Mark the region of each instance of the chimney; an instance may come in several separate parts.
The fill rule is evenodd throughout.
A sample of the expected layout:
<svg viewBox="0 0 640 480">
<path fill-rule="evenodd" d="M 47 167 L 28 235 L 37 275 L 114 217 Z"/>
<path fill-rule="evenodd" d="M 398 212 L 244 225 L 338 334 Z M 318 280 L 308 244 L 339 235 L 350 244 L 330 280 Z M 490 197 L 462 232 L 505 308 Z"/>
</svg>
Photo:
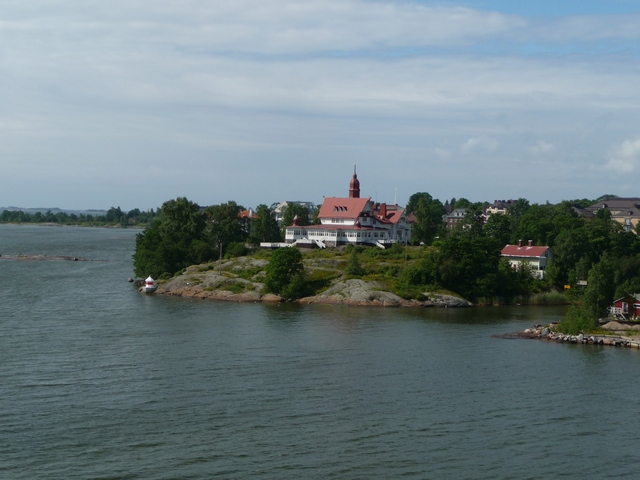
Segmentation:
<svg viewBox="0 0 640 480">
<path fill-rule="evenodd" d="M 387 208 L 386 203 L 381 203 L 379 209 L 380 215 L 382 218 L 386 218 L 387 211 L 386 206 Z"/>
<path fill-rule="evenodd" d="M 528 246 L 531 247 L 533 246 L 533 241 L 531 240 L 528 241 Z"/>
<path fill-rule="evenodd" d="M 518 243 L 518 247 L 522 247 L 522 240 L 519 240 Z"/>
</svg>

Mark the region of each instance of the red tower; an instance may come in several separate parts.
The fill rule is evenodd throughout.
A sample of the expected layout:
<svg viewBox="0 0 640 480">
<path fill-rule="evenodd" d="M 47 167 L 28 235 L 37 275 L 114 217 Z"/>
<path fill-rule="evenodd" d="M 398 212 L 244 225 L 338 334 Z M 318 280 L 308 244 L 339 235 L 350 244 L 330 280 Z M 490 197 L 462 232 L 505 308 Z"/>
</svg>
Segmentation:
<svg viewBox="0 0 640 480">
<path fill-rule="evenodd" d="M 360 198 L 360 184 L 358 178 L 357 180 L 356 167 L 354 164 L 354 173 L 352 179 L 350 183 L 349 194 L 349 198 Z"/>
</svg>

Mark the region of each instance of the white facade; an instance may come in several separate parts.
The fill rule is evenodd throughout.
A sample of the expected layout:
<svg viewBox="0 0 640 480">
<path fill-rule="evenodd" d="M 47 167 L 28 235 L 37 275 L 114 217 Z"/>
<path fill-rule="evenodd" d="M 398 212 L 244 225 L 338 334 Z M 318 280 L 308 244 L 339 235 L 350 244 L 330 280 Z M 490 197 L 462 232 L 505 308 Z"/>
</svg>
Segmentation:
<svg viewBox="0 0 640 480">
<path fill-rule="evenodd" d="M 329 216 L 325 215 L 320 215 L 321 225 L 301 226 L 294 225 L 286 228 L 286 236 L 284 240 L 288 243 L 315 244 L 321 246 L 332 246 L 350 244 L 368 244 L 381 246 L 394 243 L 411 243 L 411 225 L 407 220 L 404 210 L 396 206 L 389 207 L 385 205 L 376 207 L 370 199 L 366 200 L 356 215 L 343 215 L 355 202 L 346 202 L 345 210 Z M 327 199 L 323 205 L 323 209 L 328 202 L 337 204 L 340 199 Z"/>
</svg>

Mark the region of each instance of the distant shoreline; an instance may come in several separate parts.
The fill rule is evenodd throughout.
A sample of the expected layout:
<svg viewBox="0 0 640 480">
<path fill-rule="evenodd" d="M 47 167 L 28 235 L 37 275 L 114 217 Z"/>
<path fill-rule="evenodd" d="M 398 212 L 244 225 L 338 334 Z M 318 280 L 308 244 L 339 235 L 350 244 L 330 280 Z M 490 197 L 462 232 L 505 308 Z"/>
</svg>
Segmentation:
<svg viewBox="0 0 640 480">
<path fill-rule="evenodd" d="M 55 227 L 80 227 L 99 228 L 103 228 L 124 229 L 122 230 L 131 229 L 140 230 L 144 229 L 148 225 L 132 225 L 125 227 L 118 224 L 115 225 L 111 224 L 91 224 L 69 223 L 41 222 L 36 223 L 28 222 L 1 222 L 0 220 L 0 225 L 30 226 Z"/>
</svg>

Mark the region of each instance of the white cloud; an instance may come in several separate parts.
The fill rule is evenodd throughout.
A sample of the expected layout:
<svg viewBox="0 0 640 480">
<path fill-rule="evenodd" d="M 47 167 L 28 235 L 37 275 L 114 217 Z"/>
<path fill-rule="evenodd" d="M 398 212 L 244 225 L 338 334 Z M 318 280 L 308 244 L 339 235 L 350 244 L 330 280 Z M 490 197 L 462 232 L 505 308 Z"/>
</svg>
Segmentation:
<svg viewBox="0 0 640 480">
<path fill-rule="evenodd" d="M 620 173 L 629 173 L 635 171 L 640 165 L 640 136 L 634 140 L 626 140 L 614 148 L 605 167 Z"/>
<path fill-rule="evenodd" d="M 40 3 L 36 14 L 32 3 L 2 9 L 0 28 L 9 34 L 31 36 L 35 33 L 44 33 L 51 47 L 70 40 L 93 41 L 94 47 L 130 44 L 137 49 L 146 49 L 162 45 L 171 50 L 176 48 L 206 55 L 213 53 L 248 53 L 274 55 L 362 50 L 467 43 L 471 40 L 504 33 L 524 26 L 524 19 L 495 12 L 486 12 L 460 7 L 434 7 L 408 2 L 369 2 L 361 0 L 237 0 L 182 1 L 156 0 L 152 9 L 148 2 L 139 0 L 86 1 L 76 9 L 61 0 Z"/>
<path fill-rule="evenodd" d="M 440 159 L 444 160 L 448 159 L 452 156 L 452 152 L 444 149 L 439 148 L 435 148 L 434 151 L 435 155 Z"/>
<path fill-rule="evenodd" d="M 535 154 L 543 154 L 541 155 L 552 153 L 556 150 L 556 146 L 552 144 L 542 140 L 530 148 L 530 151 Z"/>
<path fill-rule="evenodd" d="M 491 137 L 485 136 L 480 136 L 476 137 L 473 137 L 469 139 L 461 146 L 461 150 L 466 153 L 482 150 L 483 151 L 494 151 L 500 146 L 499 142 L 495 139 Z"/>
<path fill-rule="evenodd" d="M 376 0 L 211 0 L 101 1 L 35 0 L 0 3 L 0 106 L 0 168 L 13 174 L 0 177 L 0 204 L 30 203 L 85 207 L 92 200 L 90 178 L 103 178 L 103 164 L 114 164 L 128 178 L 145 178 L 147 196 L 105 178 L 104 192 L 115 197 L 106 204 L 150 208 L 179 193 L 207 204 L 234 199 L 247 206 L 301 196 L 317 201 L 325 194 L 340 194 L 334 183 L 345 163 L 348 181 L 352 164 L 357 162 L 360 177 L 375 177 L 362 185 L 382 191 L 389 181 L 407 194 L 426 190 L 438 197 L 494 198 L 542 195 L 544 199 L 563 194 L 556 188 L 549 194 L 542 191 L 548 181 L 532 182 L 530 191 L 499 192 L 508 183 L 512 189 L 530 188 L 510 181 L 517 175 L 542 175 L 523 153 L 552 161 L 557 182 L 578 190 L 566 197 L 594 196 L 617 187 L 604 185 L 602 176 L 583 177 L 594 151 L 603 151 L 618 138 L 634 138 L 632 128 L 640 123 L 640 69 L 626 54 L 637 48 L 638 16 L 600 16 L 539 19 L 453 6 L 431 7 L 435 2 Z M 632 169 L 636 158 L 621 145 L 606 159 L 612 164 Z M 450 192 L 450 170 L 441 159 L 473 172 Z M 626 46 L 611 54 L 600 54 L 600 39 Z M 551 138 L 574 147 L 557 149 Z M 593 185 L 597 192 L 579 192 Z M 314 182 L 302 181 L 313 173 Z"/>
</svg>

